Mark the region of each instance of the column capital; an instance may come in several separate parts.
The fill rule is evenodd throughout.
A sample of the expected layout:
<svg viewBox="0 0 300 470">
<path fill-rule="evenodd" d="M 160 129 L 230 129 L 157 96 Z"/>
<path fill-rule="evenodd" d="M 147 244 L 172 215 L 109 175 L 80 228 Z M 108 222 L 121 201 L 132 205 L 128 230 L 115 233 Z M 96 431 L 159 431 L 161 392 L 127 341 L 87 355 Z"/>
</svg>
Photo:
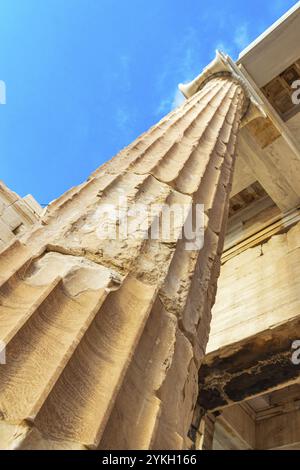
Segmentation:
<svg viewBox="0 0 300 470">
<path fill-rule="evenodd" d="M 264 110 L 264 106 L 263 102 L 251 84 L 241 70 L 229 56 L 217 50 L 216 53 L 216 57 L 205 67 L 201 73 L 190 82 L 186 84 L 179 84 L 178 87 L 185 97 L 188 98 L 200 91 L 207 82 L 217 76 L 227 76 L 241 85 L 247 97 L 242 123 L 242 127 L 252 120 L 260 116 L 265 117 L 267 116 Z"/>
</svg>

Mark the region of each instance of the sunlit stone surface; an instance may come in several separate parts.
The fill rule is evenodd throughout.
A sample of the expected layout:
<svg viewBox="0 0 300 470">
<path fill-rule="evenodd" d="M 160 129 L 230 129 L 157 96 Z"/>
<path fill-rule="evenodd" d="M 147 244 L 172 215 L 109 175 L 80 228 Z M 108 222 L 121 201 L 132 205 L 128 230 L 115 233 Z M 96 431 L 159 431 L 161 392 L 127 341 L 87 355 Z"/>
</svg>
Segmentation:
<svg viewBox="0 0 300 470">
<path fill-rule="evenodd" d="M 191 446 L 188 435 L 198 391 L 198 374 L 208 337 L 211 307 L 214 301 L 234 164 L 235 145 L 245 99 L 240 83 L 228 75 L 209 79 L 201 90 L 93 174 L 88 181 L 72 189 L 51 204 L 39 225 L 3 250 L 0 256 L 1 303 L 0 338 L 6 345 L 6 364 L 0 366 L 0 443 L 2 448 L 51 449 L 119 448 L 124 449 L 179 449 Z M 181 224 L 175 212 L 176 237 L 170 241 L 137 236 L 132 219 L 127 239 L 99 238 L 99 215 L 104 204 L 120 205 L 125 197 L 130 207 L 139 204 L 156 207 L 182 205 L 191 209 L 197 202 L 205 205 L 204 243 L 201 250 L 187 250 L 185 237 L 180 239 Z M 143 230 L 147 233 L 160 215 L 159 209 Z"/>
</svg>

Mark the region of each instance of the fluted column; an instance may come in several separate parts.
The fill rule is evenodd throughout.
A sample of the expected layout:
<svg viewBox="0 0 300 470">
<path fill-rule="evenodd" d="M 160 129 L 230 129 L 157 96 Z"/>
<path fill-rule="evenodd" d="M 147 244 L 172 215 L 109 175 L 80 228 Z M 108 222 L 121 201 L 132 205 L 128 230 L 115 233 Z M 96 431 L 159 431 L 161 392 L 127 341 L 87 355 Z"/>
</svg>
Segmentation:
<svg viewBox="0 0 300 470">
<path fill-rule="evenodd" d="M 0 443 L 3 448 L 36 448 L 180 449 L 189 447 L 188 433 L 198 392 L 198 372 L 208 338 L 211 306 L 214 300 L 223 241 L 234 162 L 236 138 L 246 99 L 242 85 L 233 76 L 220 74 L 207 80 L 199 91 L 93 174 L 87 182 L 69 191 L 50 205 L 42 222 L 27 235 L 4 250 L 0 256 L 1 305 L 0 326 L 0 339 L 6 343 L 6 365 L 0 365 Z M 184 206 L 190 214 L 197 203 L 203 203 L 205 209 L 203 246 L 188 248 L 186 236 L 180 237 L 183 222 L 175 210 L 172 240 L 151 237 L 150 229 L 161 220 L 162 210 Z M 104 207 L 118 208 L 116 224 L 120 228 L 124 200 L 129 205 L 128 237 L 112 236 L 115 227 L 108 224 L 108 236 L 102 237 L 106 218 Z M 150 208 L 146 223 L 137 227 L 135 217 L 129 210 L 137 205 Z"/>
</svg>

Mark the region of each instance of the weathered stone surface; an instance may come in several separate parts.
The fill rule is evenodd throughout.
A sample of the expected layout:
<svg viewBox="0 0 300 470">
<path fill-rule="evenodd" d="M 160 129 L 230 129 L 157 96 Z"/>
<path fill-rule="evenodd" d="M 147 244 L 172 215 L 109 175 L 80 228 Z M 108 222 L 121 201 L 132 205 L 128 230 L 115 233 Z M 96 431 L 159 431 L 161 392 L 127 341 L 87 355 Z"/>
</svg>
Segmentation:
<svg viewBox="0 0 300 470">
<path fill-rule="evenodd" d="M 3 249 L 5 245 L 11 241 L 16 239 L 16 236 L 30 228 L 33 224 L 39 220 L 43 209 L 31 195 L 27 195 L 22 199 L 15 193 L 8 188 L 4 183 L 0 181 L 0 249 Z"/>
<path fill-rule="evenodd" d="M 284 321 L 288 321 L 299 316 L 300 308 L 299 292 L 300 288 L 300 259 L 299 255 L 300 237 L 300 223 L 288 229 L 286 233 L 275 235 L 265 242 L 247 250 L 229 260 L 223 265 L 218 285 L 218 293 L 213 312 L 213 319 L 211 325 L 211 333 L 207 351 L 211 353 L 242 340 L 258 334 L 266 329 L 273 329 Z M 234 284 L 235 289 L 231 289 Z"/>
<path fill-rule="evenodd" d="M 229 260 L 223 265 L 218 285 L 218 293 L 211 324 L 211 333 L 206 356 L 200 371 L 200 390 L 199 403 L 204 409 L 215 410 L 229 404 L 242 401 L 254 396 L 299 380 L 300 374 L 300 366 L 292 362 L 292 343 L 300 338 L 300 308 L 299 295 L 300 283 L 299 279 L 300 269 L 299 249 L 300 245 L 300 222 L 285 232 L 274 236 L 263 244 L 247 250 Z"/>
<path fill-rule="evenodd" d="M 40 224 L 0 254 L 1 305 L 0 338 L 7 343 L 7 364 L 0 367 L 0 434 L 3 448 L 141 448 L 177 449 L 190 447 L 188 435 L 198 391 L 198 370 L 204 355 L 219 269 L 233 168 L 236 137 L 242 113 L 244 94 L 240 84 L 227 75 L 209 80 L 201 90 L 93 174 L 88 181 L 66 193 L 51 204 Z M 154 223 L 160 220 L 163 204 L 171 208 L 183 203 L 190 212 L 197 202 L 205 204 L 204 244 L 201 250 L 185 251 L 185 238 L 180 239 L 183 223 L 175 210 L 174 235 L 171 241 L 136 236 L 140 232 L 147 234 Z M 99 240 L 99 223 L 104 221 L 102 208 L 109 203 L 118 208 L 122 206 L 120 195 L 127 197 L 130 207 L 138 203 L 150 208 L 154 203 L 157 209 L 143 228 L 137 227 L 134 216 L 129 221 L 129 238 L 121 239 L 110 236 Z"/>
</svg>

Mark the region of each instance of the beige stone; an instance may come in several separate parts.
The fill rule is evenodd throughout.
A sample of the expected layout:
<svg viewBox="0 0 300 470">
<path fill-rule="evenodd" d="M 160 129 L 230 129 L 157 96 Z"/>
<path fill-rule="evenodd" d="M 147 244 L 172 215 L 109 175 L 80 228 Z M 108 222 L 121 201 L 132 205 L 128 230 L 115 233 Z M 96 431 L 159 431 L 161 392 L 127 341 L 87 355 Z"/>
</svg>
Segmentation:
<svg viewBox="0 0 300 470">
<path fill-rule="evenodd" d="M 0 367 L 0 408 L 4 435 L 2 447 L 33 448 L 140 448 L 175 449 L 188 448 L 191 444 L 188 434 L 198 393 L 198 370 L 202 360 L 208 336 L 211 306 L 213 302 L 219 269 L 233 168 L 236 137 L 244 108 L 245 94 L 239 82 L 228 74 L 223 77 L 212 77 L 201 90 L 111 160 L 98 169 L 87 181 L 51 203 L 41 221 L 0 254 L 1 304 L 0 330 L 2 339 L 7 343 L 7 365 Z M 184 203 L 188 213 L 197 201 L 205 204 L 205 232 L 203 249 L 185 250 L 186 238 L 179 239 L 183 223 L 175 209 L 173 236 L 171 240 L 136 237 L 139 232 L 147 233 L 155 220 L 160 220 L 163 204 L 171 208 Z M 130 207 L 138 203 L 150 208 L 155 203 L 157 213 L 151 214 L 148 224 L 141 229 L 133 216 L 129 221 L 130 235 L 126 240 L 112 237 L 99 239 L 99 218 L 105 203 L 120 207 L 120 195 L 127 196 Z M 9 426 L 21 426 L 28 422 L 29 429 L 16 438 L 17 431 Z"/>
<path fill-rule="evenodd" d="M 35 199 L 31 195 L 27 195 L 22 199 L 15 193 L 8 188 L 4 183 L 0 181 L 0 249 L 4 247 L 9 242 L 16 239 L 19 235 L 31 227 L 36 222 L 39 220 L 42 213 L 42 208 Z"/>
</svg>

